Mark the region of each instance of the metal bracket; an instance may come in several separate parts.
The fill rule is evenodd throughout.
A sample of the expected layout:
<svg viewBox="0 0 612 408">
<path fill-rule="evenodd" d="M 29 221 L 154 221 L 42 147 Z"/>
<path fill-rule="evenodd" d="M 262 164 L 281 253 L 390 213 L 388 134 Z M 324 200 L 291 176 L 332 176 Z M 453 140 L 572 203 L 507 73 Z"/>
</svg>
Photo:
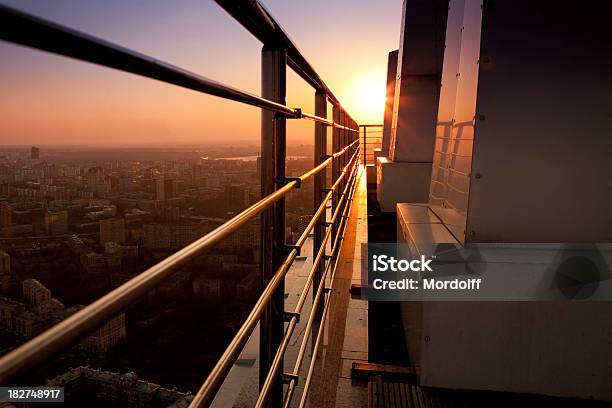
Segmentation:
<svg viewBox="0 0 612 408">
<path fill-rule="evenodd" d="M 323 289 L 325 293 L 329 293 L 333 291 L 333 288 L 329 287 L 326 287 Z"/>
<path fill-rule="evenodd" d="M 323 254 L 323 259 L 326 261 L 330 260 L 334 257 L 331 255 L 325 254 L 324 256 Z"/>
<path fill-rule="evenodd" d="M 302 117 L 302 109 L 300 108 L 294 108 L 294 112 L 295 116 L 293 117 L 290 118 L 292 119 L 301 119 Z"/>
<path fill-rule="evenodd" d="M 299 376 L 295 374 L 291 373 L 283 373 L 282 376 L 282 382 L 286 384 L 290 383 L 290 381 L 294 380 L 295 385 L 297 385 L 299 378 Z"/>
<path fill-rule="evenodd" d="M 322 222 L 322 225 L 325 227 L 329 227 L 333 225 L 333 222 L 325 221 L 326 222 Z"/>
<path fill-rule="evenodd" d="M 276 184 L 281 185 L 285 185 L 291 182 L 295 181 L 296 183 L 296 189 L 300 189 L 302 184 L 302 182 L 301 178 L 297 177 L 286 177 L 282 179 L 275 179 Z"/>
<path fill-rule="evenodd" d="M 288 322 L 293 318 L 295 317 L 296 318 L 296 322 L 299 323 L 300 319 L 300 313 L 285 311 L 283 314 L 283 320 L 287 322 Z"/>
<path fill-rule="evenodd" d="M 288 244 L 279 245 L 275 243 L 274 246 L 277 249 L 287 254 L 293 250 L 297 250 L 297 256 L 300 256 L 301 252 L 301 246 L 295 245 L 286 245 Z"/>
</svg>

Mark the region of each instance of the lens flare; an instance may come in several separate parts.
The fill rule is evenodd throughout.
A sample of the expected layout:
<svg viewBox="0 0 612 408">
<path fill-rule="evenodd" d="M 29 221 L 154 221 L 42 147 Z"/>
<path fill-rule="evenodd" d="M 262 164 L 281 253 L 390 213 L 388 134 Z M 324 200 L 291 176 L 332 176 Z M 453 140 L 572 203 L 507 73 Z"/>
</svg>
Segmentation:
<svg viewBox="0 0 612 408">
<path fill-rule="evenodd" d="M 346 106 L 349 112 L 354 113 L 355 119 L 360 123 L 382 123 L 385 105 L 386 89 L 386 73 L 384 71 L 374 71 L 364 72 L 358 75 L 350 81 L 347 94 L 348 96 Z"/>
</svg>

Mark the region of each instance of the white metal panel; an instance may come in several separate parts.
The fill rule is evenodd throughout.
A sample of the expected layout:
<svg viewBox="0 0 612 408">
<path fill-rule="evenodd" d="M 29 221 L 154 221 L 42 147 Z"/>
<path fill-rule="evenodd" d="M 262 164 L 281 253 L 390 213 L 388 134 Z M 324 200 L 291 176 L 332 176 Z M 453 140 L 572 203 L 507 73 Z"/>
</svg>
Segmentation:
<svg viewBox="0 0 612 408">
<path fill-rule="evenodd" d="M 604 2 L 557 2 L 543 3 L 521 0 L 510 2 L 486 2 L 482 33 L 482 60 L 478 85 L 478 111 L 472 172 L 481 178 L 472 178 L 468 219 L 468 240 L 476 242 L 612 242 L 612 176 L 612 54 L 610 50 L 610 30 L 612 17 Z"/>
<path fill-rule="evenodd" d="M 454 0 L 450 2 L 445 55 L 435 144 L 429 202 L 433 211 L 439 216 L 450 231 L 460 241 L 464 243 L 469 192 L 473 141 L 473 119 L 475 114 L 481 22 L 481 0 Z"/>
</svg>

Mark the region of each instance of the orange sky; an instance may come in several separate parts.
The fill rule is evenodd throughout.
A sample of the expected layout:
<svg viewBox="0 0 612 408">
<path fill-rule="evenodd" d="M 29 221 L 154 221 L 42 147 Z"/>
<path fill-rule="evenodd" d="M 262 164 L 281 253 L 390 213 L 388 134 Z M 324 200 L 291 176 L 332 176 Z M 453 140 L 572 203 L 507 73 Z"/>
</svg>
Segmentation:
<svg viewBox="0 0 612 408">
<path fill-rule="evenodd" d="M 257 141 L 259 137 L 259 109 L 98 66 L 0 42 L 0 143 L 4 145 L 27 144 L 131 145 L 164 143 L 193 144 L 214 141 Z M 183 0 L 171 2 L 109 1 L 104 2 L 0 0 L 4 4 L 59 22 L 258 95 L 260 71 L 259 54 L 262 45 L 211 1 Z M 378 123 L 382 122 L 387 52 L 398 47 L 401 1 L 374 2 L 365 0 L 288 2 L 281 0 L 263 1 L 358 122 Z M 313 113 L 313 90 L 288 69 L 288 104 Z M 288 135 L 290 143 L 312 143 L 312 123 L 289 122 Z"/>
</svg>

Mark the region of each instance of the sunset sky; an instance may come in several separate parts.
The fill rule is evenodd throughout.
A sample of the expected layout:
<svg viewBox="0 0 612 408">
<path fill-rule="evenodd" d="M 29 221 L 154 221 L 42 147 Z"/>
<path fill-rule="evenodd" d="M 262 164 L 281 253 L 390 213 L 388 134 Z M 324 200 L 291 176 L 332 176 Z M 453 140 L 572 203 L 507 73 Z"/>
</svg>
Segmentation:
<svg viewBox="0 0 612 408">
<path fill-rule="evenodd" d="M 0 145 L 48 144 L 109 145 L 225 143 L 229 141 L 257 141 L 259 137 L 259 109 L 99 66 L 45 53 L 0 41 Z M 260 43 L 211 0 L 101 0 L 97 1 L 55 0 L 0 0 L 4 4 L 77 29 L 255 94 L 260 94 Z M 361 123 L 382 123 L 387 53 L 398 47 L 402 0 L 306 0 L 302 1 L 262 0 L 267 7 L 356 120 Z M 313 90 L 288 68 L 288 104 L 313 113 Z M 312 121 L 289 121 L 288 132 L 289 143 L 312 143 Z"/>
</svg>

